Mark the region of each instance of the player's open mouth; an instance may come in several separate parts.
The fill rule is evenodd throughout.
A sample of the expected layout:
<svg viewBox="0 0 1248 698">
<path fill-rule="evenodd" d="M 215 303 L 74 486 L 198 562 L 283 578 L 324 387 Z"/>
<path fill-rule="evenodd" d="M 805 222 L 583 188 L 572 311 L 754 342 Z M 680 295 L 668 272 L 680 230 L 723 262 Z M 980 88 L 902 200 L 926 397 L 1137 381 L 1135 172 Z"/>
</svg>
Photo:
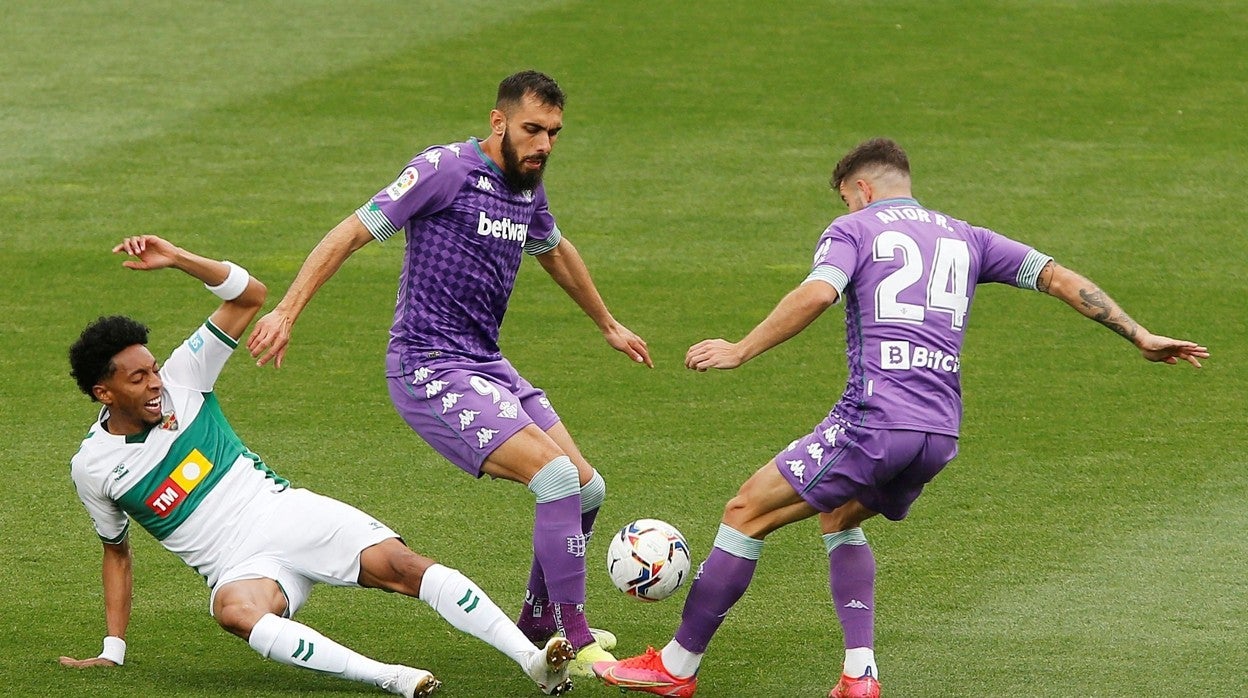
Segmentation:
<svg viewBox="0 0 1248 698">
<path fill-rule="evenodd" d="M 144 407 L 149 411 L 156 413 L 159 413 L 161 410 L 161 401 L 159 397 L 144 403 Z"/>
</svg>

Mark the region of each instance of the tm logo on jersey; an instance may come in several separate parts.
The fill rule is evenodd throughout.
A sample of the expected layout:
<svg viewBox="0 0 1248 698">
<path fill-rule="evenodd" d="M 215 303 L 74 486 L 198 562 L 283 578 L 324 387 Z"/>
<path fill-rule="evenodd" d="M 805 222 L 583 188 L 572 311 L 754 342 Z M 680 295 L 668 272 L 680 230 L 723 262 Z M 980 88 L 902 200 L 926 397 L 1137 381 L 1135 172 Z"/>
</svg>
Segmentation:
<svg viewBox="0 0 1248 698">
<path fill-rule="evenodd" d="M 146 501 L 146 505 L 160 518 L 165 518 L 201 483 L 214 466 L 198 449 L 193 449 L 191 453 L 182 461 Z"/>
<path fill-rule="evenodd" d="M 528 224 L 515 223 L 509 218 L 504 218 L 500 220 L 491 220 L 485 212 L 480 211 L 477 233 L 482 236 L 490 236 L 523 244 L 527 236 Z"/>
<path fill-rule="evenodd" d="M 958 373 L 960 369 L 960 360 L 958 356 L 916 345 L 906 341 L 881 341 L 880 346 L 880 357 L 881 369 L 888 370 L 930 369 L 951 373 Z"/>
</svg>

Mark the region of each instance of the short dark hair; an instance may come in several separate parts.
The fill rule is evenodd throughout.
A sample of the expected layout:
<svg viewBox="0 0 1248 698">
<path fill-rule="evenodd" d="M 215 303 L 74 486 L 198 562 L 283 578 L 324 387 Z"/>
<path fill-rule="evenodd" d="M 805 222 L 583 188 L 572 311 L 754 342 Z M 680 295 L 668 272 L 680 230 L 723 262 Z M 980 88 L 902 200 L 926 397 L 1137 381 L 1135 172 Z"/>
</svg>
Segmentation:
<svg viewBox="0 0 1248 698">
<path fill-rule="evenodd" d="M 499 83 L 495 108 L 502 110 L 520 104 L 526 94 L 532 94 L 544 105 L 563 109 L 566 98 L 565 94 L 552 77 L 534 70 L 525 70 L 509 76 Z"/>
<path fill-rule="evenodd" d="M 910 172 L 908 157 L 899 144 L 888 138 L 878 137 L 866 141 L 855 147 L 838 162 L 830 181 L 831 186 L 834 190 L 839 189 L 842 183 L 852 175 L 865 168 L 872 166 L 880 166 L 892 169 L 908 176 Z"/>
<path fill-rule="evenodd" d="M 129 346 L 148 343 L 149 328 L 131 318 L 123 316 L 100 317 L 88 324 L 69 350 L 70 373 L 83 393 L 96 400 L 93 390 L 94 386 L 111 375 L 115 370 L 114 357 Z"/>
</svg>

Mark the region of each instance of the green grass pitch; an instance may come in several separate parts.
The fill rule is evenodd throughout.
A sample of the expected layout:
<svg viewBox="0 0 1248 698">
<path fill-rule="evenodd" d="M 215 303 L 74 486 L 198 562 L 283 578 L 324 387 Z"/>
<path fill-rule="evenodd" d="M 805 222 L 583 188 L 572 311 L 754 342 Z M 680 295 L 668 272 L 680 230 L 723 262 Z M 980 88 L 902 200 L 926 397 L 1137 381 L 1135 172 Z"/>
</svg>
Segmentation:
<svg viewBox="0 0 1248 698">
<path fill-rule="evenodd" d="M 844 385 L 842 310 L 835 308 L 800 337 L 736 372 L 698 375 L 681 368 L 685 348 L 706 336 L 740 337 L 804 276 L 818 234 L 843 208 L 826 184 L 836 158 L 864 137 L 889 134 L 909 149 L 922 202 L 1022 239 L 1094 278 L 1149 329 L 1206 343 L 1214 354 L 1203 370 L 1147 365 L 1119 338 L 1045 297 L 996 287 L 982 290 L 962 362 L 967 411 L 960 455 L 901 524 L 867 523 L 879 564 L 877 650 L 886 696 L 1050 696 L 1243 695 L 1248 681 L 1248 467 L 1243 184 L 1247 179 L 1248 7 L 1232 2 L 626 2 L 606 0 L 189 3 L 148 0 L 51 3 L 9 0 L 0 27 L 0 696 L 376 696 L 372 689 L 264 661 L 213 624 L 201 580 L 136 530 L 135 601 L 125 668 L 81 673 L 58 667 L 56 656 L 98 653 L 103 630 L 98 543 L 69 483 L 67 464 L 95 411 L 68 378 L 64 351 L 88 319 L 126 312 L 150 324 L 162 357 L 215 302 L 181 275 L 126 273 L 108 250 L 122 235 L 149 232 L 246 265 L 269 285 L 275 303 L 315 240 L 391 179 L 418 148 L 484 133 L 493 90 L 502 75 L 531 66 L 553 73 L 571 96 L 546 184 L 563 231 L 580 247 L 615 315 L 649 340 L 657 368 L 647 372 L 614 352 L 533 262 L 524 264 L 504 330 L 504 350 L 527 377 L 545 388 L 610 487 L 599 534 L 646 515 L 680 526 L 699 560 L 708 552 L 724 502 L 747 475 L 824 415 Z M 508 611 L 517 611 L 527 571 L 532 496 L 516 485 L 469 481 L 415 438 L 388 405 L 381 366 L 402 243 L 367 246 L 324 288 L 299 324 L 287 367 L 277 373 L 236 357 L 218 385 L 224 406 L 246 443 L 292 481 L 361 506 L 396 527 L 416 549 L 466 571 Z M 772 535 L 752 587 L 711 644 L 699 696 L 823 696 L 838 676 L 842 650 L 814 522 Z M 301 620 L 377 659 L 428 666 L 444 679 L 446 698 L 537 694 L 511 663 L 411 600 L 365 591 L 318 589 Z M 604 571 L 605 534 L 589 550 L 591 620 L 616 631 L 627 654 L 668 641 L 684 597 L 644 606 L 614 591 Z M 615 693 L 582 680 L 577 696 Z"/>
</svg>

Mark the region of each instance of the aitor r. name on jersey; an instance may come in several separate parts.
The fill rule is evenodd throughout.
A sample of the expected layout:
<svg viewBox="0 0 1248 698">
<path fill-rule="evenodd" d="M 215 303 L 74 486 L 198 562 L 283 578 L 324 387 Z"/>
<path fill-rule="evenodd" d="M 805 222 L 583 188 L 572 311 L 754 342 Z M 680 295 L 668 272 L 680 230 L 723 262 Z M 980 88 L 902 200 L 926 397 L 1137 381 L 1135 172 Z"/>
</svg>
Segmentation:
<svg viewBox="0 0 1248 698">
<path fill-rule="evenodd" d="M 128 518 L 132 518 L 164 545 L 211 581 L 217 571 L 212 564 L 248 527 L 248 520 L 258 514 L 246 506 L 259 492 L 284 489 L 288 485 L 242 444 L 223 414 L 212 390 L 216 377 L 238 343 L 208 321 L 178 347 L 161 369 L 163 421 L 142 433 L 128 436 L 111 435 L 104 427 L 108 408 L 103 409 L 71 461 L 71 473 L 80 497 L 94 521 L 96 532 L 104 542 L 117 543 L 127 537 Z"/>
</svg>

